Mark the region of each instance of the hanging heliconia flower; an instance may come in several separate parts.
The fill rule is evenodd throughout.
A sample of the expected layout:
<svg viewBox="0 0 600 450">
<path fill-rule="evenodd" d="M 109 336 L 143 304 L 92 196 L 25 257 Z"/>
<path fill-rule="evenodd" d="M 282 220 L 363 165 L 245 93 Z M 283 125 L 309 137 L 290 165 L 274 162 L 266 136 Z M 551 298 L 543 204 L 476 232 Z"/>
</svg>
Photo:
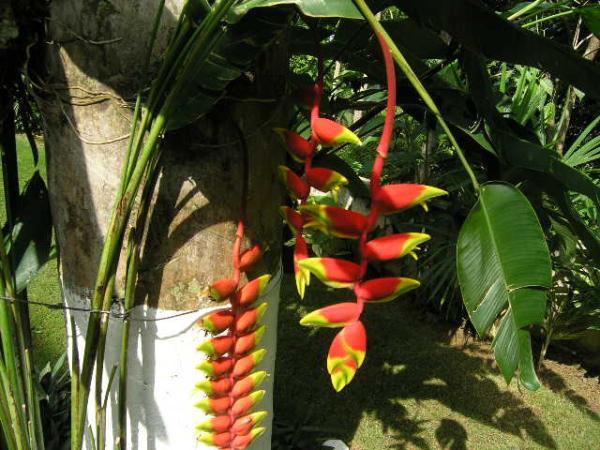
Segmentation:
<svg viewBox="0 0 600 450">
<path fill-rule="evenodd" d="M 311 123 L 311 139 L 307 140 L 290 131 L 277 130 L 295 160 L 304 162 L 304 175 L 298 175 L 287 168 L 280 168 L 281 177 L 292 198 L 298 202 L 297 208 L 282 207 L 281 214 L 295 236 L 294 267 L 298 292 L 302 297 L 312 274 L 329 287 L 353 289 L 355 301 L 338 303 L 318 309 L 304 316 L 300 323 L 307 326 L 341 328 L 331 345 L 327 359 L 327 369 L 336 392 L 342 390 L 353 378 L 365 359 L 367 338 L 365 327 L 360 319 L 366 305 L 390 301 L 419 286 L 418 280 L 402 277 L 387 277 L 366 279 L 367 266 L 373 261 L 387 261 L 410 255 L 415 257 L 420 245 L 431 238 L 427 234 L 410 232 L 369 239 L 380 214 L 387 215 L 397 213 L 418 205 L 427 208 L 426 202 L 447 192 L 434 187 L 415 184 L 403 184 L 381 185 L 381 175 L 391 140 L 396 109 L 394 68 L 388 46 L 378 34 L 385 61 L 388 90 L 386 117 L 371 177 L 371 209 L 368 215 L 329 205 L 307 204 L 307 186 L 325 192 L 331 192 L 334 200 L 340 188 L 348 184 L 348 180 L 342 175 L 330 169 L 312 166 L 312 160 L 318 146 L 328 147 L 346 144 L 360 145 L 360 139 L 352 131 L 333 121 L 319 116 L 319 102 L 323 87 L 323 61 L 319 58 L 319 78 L 313 89 L 306 89 L 304 99 L 312 98 Z M 341 238 L 359 240 L 360 263 L 335 258 L 310 256 L 302 233 L 304 229 L 316 229 L 324 233 Z"/>
<path fill-rule="evenodd" d="M 298 90 L 300 102 L 311 107 L 310 124 L 312 137 L 308 140 L 293 131 L 276 129 L 292 158 L 304 164 L 304 174 L 299 174 L 284 166 L 279 167 L 280 177 L 294 202 L 294 207 L 284 206 L 280 212 L 295 237 L 294 268 L 297 290 L 302 298 L 312 275 L 328 286 L 335 288 L 352 288 L 356 301 L 338 303 L 312 312 L 303 317 L 300 323 L 307 326 L 342 328 L 332 342 L 327 360 L 327 368 L 336 391 L 343 389 L 354 377 L 357 370 L 363 363 L 366 353 L 366 331 L 360 319 L 366 305 L 390 301 L 419 286 L 419 281 L 403 277 L 385 277 L 366 280 L 367 267 L 371 262 L 392 260 L 408 255 L 415 257 L 419 245 L 430 239 L 427 234 L 410 232 L 369 239 L 380 214 L 389 215 L 420 205 L 427 210 L 427 201 L 447 193 L 443 190 L 429 186 L 414 184 L 381 185 L 381 176 L 392 136 L 396 109 L 396 97 L 395 72 L 389 48 L 381 36 L 377 35 L 385 60 L 388 95 L 385 121 L 371 177 L 371 209 L 368 215 L 329 205 L 307 204 L 310 188 L 330 193 L 336 202 L 338 191 L 349 182 L 347 178 L 331 169 L 312 166 L 318 147 L 332 147 L 346 144 L 361 145 L 359 137 L 341 124 L 320 116 L 320 103 L 323 90 L 323 58 L 318 58 L 318 80 L 313 86 Z M 310 257 L 303 229 L 315 229 L 335 237 L 358 240 L 361 261 L 357 263 L 336 258 Z"/>
<path fill-rule="evenodd" d="M 197 426 L 199 432 L 198 441 L 222 449 L 244 450 L 265 430 L 259 425 L 268 413 L 264 411 L 253 411 L 265 395 L 265 391 L 259 388 L 268 374 L 264 371 L 255 371 L 256 367 L 265 356 L 266 350 L 257 348 L 266 330 L 266 326 L 259 324 L 268 307 L 267 303 L 260 303 L 260 298 L 265 292 L 271 275 L 264 275 L 249 281 L 243 286 L 239 286 L 241 274 L 253 269 L 262 256 L 262 246 L 256 245 L 241 253 L 240 249 L 244 234 L 244 223 L 241 219 L 236 236 L 233 255 L 234 276 L 230 279 L 223 279 L 212 284 L 208 290 L 210 296 L 217 301 L 229 300 L 230 304 L 228 308 L 208 314 L 198 321 L 198 325 L 214 336 L 198 345 L 197 350 L 204 353 L 207 358 L 196 367 L 205 373 L 206 379 L 197 383 L 195 388 L 205 396 L 194 405 L 212 417 Z"/>
</svg>

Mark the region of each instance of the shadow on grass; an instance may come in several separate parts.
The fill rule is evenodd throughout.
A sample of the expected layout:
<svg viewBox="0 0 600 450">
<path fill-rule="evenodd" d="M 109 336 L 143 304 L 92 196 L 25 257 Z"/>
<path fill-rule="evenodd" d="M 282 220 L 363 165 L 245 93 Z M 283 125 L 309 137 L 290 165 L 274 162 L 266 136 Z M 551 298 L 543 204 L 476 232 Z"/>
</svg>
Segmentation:
<svg viewBox="0 0 600 450">
<path fill-rule="evenodd" d="M 337 395 L 331 387 L 325 365 L 326 354 L 335 330 L 311 331 L 298 325 L 299 308 L 314 309 L 338 299 L 348 300 L 348 292 L 327 291 L 315 281 L 306 299 L 300 304 L 289 280 L 284 285 L 280 315 L 275 390 L 275 419 L 284 435 L 285 447 L 280 443 L 280 448 L 309 449 L 299 439 L 292 441 L 289 434 L 308 424 L 303 430 L 317 438 L 334 437 L 350 443 L 363 415 L 370 415 L 382 424 L 384 433 L 394 438 L 391 448 L 430 448 L 430 441 L 424 437 L 425 427 L 431 428 L 429 421 L 415 416 L 402 404 L 434 400 L 462 415 L 482 424 L 536 443 L 547 448 L 556 448 L 556 443 L 534 411 L 515 395 L 499 388 L 489 376 L 489 370 L 483 359 L 468 355 L 460 349 L 448 346 L 444 337 L 425 324 L 415 323 L 414 314 L 410 314 L 398 303 L 389 303 L 370 308 L 365 315 L 365 322 L 369 335 L 367 359 L 351 384 Z M 459 450 L 466 448 L 467 430 L 456 421 L 444 418 L 437 425 L 435 436 L 440 447 Z"/>
<path fill-rule="evenodd" d="M 567 399 L 581 411 L 588 415 L 593 420 L 600 423 L 600 417 L 593 409 L 588 400 L 581 395 L 569 386 L 564 378 L 557 372 L 547 367 L 543 367 L 539 374 L 543 384 L 554 392 L 561 395 Z"/>
</svg>

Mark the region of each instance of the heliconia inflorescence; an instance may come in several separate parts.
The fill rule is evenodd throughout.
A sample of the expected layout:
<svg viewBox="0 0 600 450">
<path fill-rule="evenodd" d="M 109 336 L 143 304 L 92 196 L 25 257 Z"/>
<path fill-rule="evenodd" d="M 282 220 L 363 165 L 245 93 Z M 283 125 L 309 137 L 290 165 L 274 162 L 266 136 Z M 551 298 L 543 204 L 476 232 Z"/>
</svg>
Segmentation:
<svg viewBox="0 0 600 450">
<path fill-rule="evenodd" d="M 292 131 L 277 129 L 292 158 L 304 164 L 303 174 L 280 165 L 280 176 L 296 207 L 281 206 L 281 214 L 295 236 L 294 268 L 298 293 L 303 297 L 312 274 L 329 287 L 352 289 L 356 300 L 330 305 L 305 315 L 299 323 L 308 326 L 341 328 L 331 344 L 327 360 L 327 369 L 335 390 L 340 391 L 352 380 L 365 359 L 367 339 L 366 330 L 360 319 L 366 305 L 390 301 L 402 294 L 418 287 L 420 283 L 414 279 L 402 277 L 365 278 L 369 262 L 393 260 L 408 255 L 415 257 L 420 245 L 431 238 L 426 234 L 413 232 L 401 233 L 369 239 L 379 216 L 397 213 L 418 205 L 427 210 L 426 202 L 447 192 L 434 187 L 416 184 L 401 184 L 381 185 L 381 174 L 387 157 L 395 120 L 396 100 L 395 72 L 389 48 L 382 36 L 377 35 L 384 56 L 388 88 L 387 108 L 382 135 L 376 150 L 377 154 L 371 176 L 371 207 L 368 216 L 336 206 L 307 204 L 310 188 L 330 193 L 337 203 L 337 192 L 349 182 L 344 176 L 327 168 L 313 167 L 312 162 L 319 147 L 332 147 L 346 144 L 361 145 L 360 138 L 341 124 L 320 116 L 320 102 L 323 90 L 323 59 L 319 58 L 319 76 L 314 86 L 301 89 L 298 97 L 302 103 L 311 107 L 311 137 L 307 139 Z M 335 237 L 358 240 L 361 260 L 357 263 L 337 258 L 311 257 L 303 233 L 303 229 L 315 229 Z"/>
<path fill-rule="evenodd" d="M 197 350 L 204 353 L 207 358 L 196 367 L 205 373 L 206 379 L 197 383 L 195 387 L 203 397 L 194 405 L 212 417 L 197 426 L 199 433 L 198 440 L 203 443 L 224 450 L 244 450 L 266 430 L 259 426 L 267 415 L 266 411 L 253 411 L 264 396 L 266 391 L 260 389 L 261 384 L 267 376 L 266 371 L 255 371 L 257 366 L 265 356 L 266 350 L 257 348 L 266 330 L 266 326 L 259 324 L 267 308 L 267 302 L 260 303 L 260 298 L 265 293 L 271 275 L 265 275 L 255 278 L 240 286 L 241 273 L 251 270 L 263 255 L 261 245 L 256 245 L 242 252 L 240 250 L 244 235 L 244 222 L 242 218 L 239 224 L 233 251 L 233 261 L 234 273 L 231 279 L 219 280 L 208 287 L 207 292 L 216 301 L 229 301 L 230 306 L 207 315 L 198 320 L 198 324 L 213 336 L 198 345 Z"/>
</svg>

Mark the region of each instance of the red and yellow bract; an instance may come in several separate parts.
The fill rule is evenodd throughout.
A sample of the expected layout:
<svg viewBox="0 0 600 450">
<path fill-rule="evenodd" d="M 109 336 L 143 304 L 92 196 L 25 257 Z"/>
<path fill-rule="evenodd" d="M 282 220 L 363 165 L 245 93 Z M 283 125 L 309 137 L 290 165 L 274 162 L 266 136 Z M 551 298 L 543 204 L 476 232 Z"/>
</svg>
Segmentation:
<svg viewBox="0 0 600 450">
<path fill-rule="evenodd" d="M 290 196 L 295 199 L 302 200 L 307 198 L 309 194 L 310 188 L 308 184 L 301 178 L 290 169 L 288 167 L 280 165 L 278 168 L 280 178 L 288 190 Z"/>
<path fill-rule="evenodd" d="M 361 321 L 356 321 L 342 329 L 335 337 L 330 347 L 327 359 L 327 368 L 328 372 L 331 376 L 332 383 L 336 391 L 340 391 L 353 379 L 357 369 L 363 364 L 366 353 L 366 346 L 367 342 L 366 331 Z"/>
<path fill-rule="evenodd" d="M 418 287 L 421 284 L 416 280 L 410 278 L 396 277 L 385 277 L 362 282 L 356 286 L 355 291 L 356 295 L 363 300 L 371 303 L 391 301 L 400 295 Z"/>
<path fill-rule="evenodd" d="M 343 288 L 352 287 L 359 278 L 360 274 L 360 267 L 358 264 L 345 260 L 337 258 L 306 258 L 299 262 L 300 268 L 309 271 L 325 284 L 334 288 Z"/>
<path fill-rule="evenodd" d="M 417 249 L 420 244 L 425 242 L 430 239 L 429 235 L 422 233 L 400 233 L 374 239 L 366 243 L 364 257 L 374 261 L 385 261 L 400 258 L 408 254 L 412 254 L 413 250 Z"/>
<path fill-rule="evenodd" d="M 295 278 L 297 290 L 302 299 L 304 296 L 306 286 L 310 284 L 310 272 L 308 269 L 300 267 L 300 262 L 309 257 L 308 247 L 302 234 L 298 233 L 296 236 L 296 242 L 294 252 L 294 266 Z"/>
<path fill-rule="evenodd" d="M 311 156 L 314 154 L 315 150 L 314 146 L 308 140 L 304 138 L 296 132 L 280 128 L 275 128 L 274 131 L 280 136 L 286 147 L 286 148 L 294 160 L 298 162 L 303 162 L 306 158 Z"/>
<path fill-rule="evenodd" d="M 301 214 L 291 208 L 287 206 L 280 207 L 280 212 L 282 216 L 290 228 L 293 234 L 295 235 L 301 232 L 304 225 L 304 220 Z"/>
<path fill-rule="evenodd" d="M 362 145 L 361 141 L 352 131 L 340 124 L 330 119 L 320 117 L 312 121 L 311 125 L 314 137 L 317 139 L 318 143 L 324 147 L 333 147 L 346 144 Z"/>
<path fill-rule="evenodd" d="M 306 179 L 309 185 L 323 192 L 336 191 L 348 184 L 348 180 L 344 176 L 337 172 L 326 168 L 314 167 L 306 171 Z"/>
<path fill-rule="evenodd" d="M 230 297 L 235 291 L 237 287 L 237 282 L 232 279 L 221 279 L 212 284 L 209 288 L 209 294 L 214 300 L 219 301 L 224 300 Z"/>
<path fill-rule="evenodd" d="M 433 198 L 448 194 L 444 190 L 429 186 L 416 184 L 393 184 L 381 187 L 374 199 L 381 213 L 387 215 L 396 213 L 408 209 L 417 205 L 422 205 L 426 208 L 425 202 Z"/>
<path fill-rule="evenodd" d="M 323 205 L 303 205 L 299 210 L 309 218 L 304 225 L 305 228 L 316 228 L 321 231 L 340 238 L 358 239 L 367 227 L 367 217 L 362 214 L 356 212 L 333 206 Z"/>
<path fill-rule="evenodd" d="M 336 328 L 343 327 L 356 321 L 359 317 L 362 311 L 362 306 L 355 302 L 345 302 L 343 303 L 339 303 L 316 310 L 306 315 L 301 319 L 300 324 L 307 326 L 329 327 Z"/>
</svg>

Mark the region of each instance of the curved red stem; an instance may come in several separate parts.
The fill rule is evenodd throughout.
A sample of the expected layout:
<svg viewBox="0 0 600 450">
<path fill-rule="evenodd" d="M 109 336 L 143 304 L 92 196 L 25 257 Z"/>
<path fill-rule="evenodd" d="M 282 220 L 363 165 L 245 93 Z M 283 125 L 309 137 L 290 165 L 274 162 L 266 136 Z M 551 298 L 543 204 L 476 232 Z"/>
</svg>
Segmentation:
<svg viewBox="0 0 600 450">
<path fill-rule="evenodd" d="M 381 176 L 392 138 L 395 119 L 396 101 L 396 82 L 394 65 L 389 47 L 381 35 L 376 33 L 378 39 L 381 47 L 385 64 L 388 93 L 385 121 L 381 137 L 377 149 L 377 155 L 373 167 L 371 177 L 371 199 L 376 198 L 381 186 Z M 368 260 L 364 257 L 368 235 L 374 227 L 379 216 L 379 212 L 376 204 L 373 201 L 367 221 L 367 226 L 361 236 L 359 243 L 359 247 L 361 254 L 361 264 L 360 279 L 361 281 L 367 271 Z M 357 302 L 362 305 L 363 300 L 358 297 Z"/>
</svg>

